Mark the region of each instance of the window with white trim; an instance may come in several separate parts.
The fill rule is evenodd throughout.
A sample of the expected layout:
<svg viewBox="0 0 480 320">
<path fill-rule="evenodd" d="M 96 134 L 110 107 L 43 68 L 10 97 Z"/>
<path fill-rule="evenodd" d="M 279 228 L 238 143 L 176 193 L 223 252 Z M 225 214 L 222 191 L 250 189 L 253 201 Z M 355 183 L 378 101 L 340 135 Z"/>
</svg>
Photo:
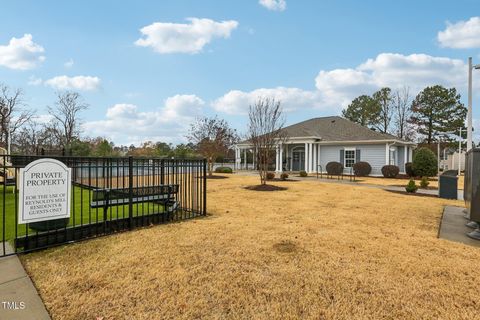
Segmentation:
<svg viewBox="0 0 480 320">
<path fill-rule="evenodd" d="M 345 149 L 344 154 L 344 167 L 347 168 L 353 167 L 353 166 L 355 162 L 356 153 L 355 149 Z"/>
<path fill-rule="evenodd" d="M 389 163 L 391 165 L 396 165 L 396 150 L 392 148 L 388 151 L 390 151 L 389 160 L 390 160 Z"/>
</svg>

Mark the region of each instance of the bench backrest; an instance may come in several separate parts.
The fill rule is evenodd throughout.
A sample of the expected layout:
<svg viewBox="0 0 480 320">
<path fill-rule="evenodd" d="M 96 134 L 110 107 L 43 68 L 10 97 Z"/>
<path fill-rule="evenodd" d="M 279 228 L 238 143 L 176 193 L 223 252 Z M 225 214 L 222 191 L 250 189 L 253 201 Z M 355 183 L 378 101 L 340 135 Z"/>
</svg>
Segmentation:
<svg viewBox="0 0 480 320">
<path fill-rule="evenodd" d="M 150 201 L 148 200 L 159 196 L 173 196 L 178 193 L 179 188 L 179 184 L 171 184 L 167 185 L 160 185 L 152 186 L 136 187 L 132 189 L 133 197 L 133 202 Z M 91 199 L 92 203 L 99 202 L 104 202 L 108 197 L 108 201 L 113 203 L 117 201 L 114 200 L 119 200 L 128 201 L 130 196 L 130 188 L 118 188 L 116 189 L 97 189 L 93 190 Z"/>
</svg>

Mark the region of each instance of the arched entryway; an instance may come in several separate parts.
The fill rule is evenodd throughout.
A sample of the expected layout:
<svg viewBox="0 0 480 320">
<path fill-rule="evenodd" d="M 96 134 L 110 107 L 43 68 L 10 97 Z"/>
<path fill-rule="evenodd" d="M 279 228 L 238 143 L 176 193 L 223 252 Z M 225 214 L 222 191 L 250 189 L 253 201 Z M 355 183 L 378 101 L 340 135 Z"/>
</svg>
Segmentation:
<svg viewBox="0 0 480 320">
<path fill-rule="evenodd" d="M 297 146 L 299 147 L 294 147 L 292 150 L 292 171 L 300 171 L 305 170 L 305 148 L 301 146 Z"/>
</svg>

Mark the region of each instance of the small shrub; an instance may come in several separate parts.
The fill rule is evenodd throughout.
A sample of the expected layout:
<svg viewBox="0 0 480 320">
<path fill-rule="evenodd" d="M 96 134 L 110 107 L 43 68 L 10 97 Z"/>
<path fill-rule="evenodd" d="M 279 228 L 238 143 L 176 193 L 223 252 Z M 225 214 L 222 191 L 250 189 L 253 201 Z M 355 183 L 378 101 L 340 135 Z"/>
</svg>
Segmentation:
<svg viewBox="0 0 480 320">
<path fill-rule="evenodd" d="M 424 176 L 428 177 L 435 176 L 437 173 L 438 168 L 437 163 L 437 158 L 434 153 L 429 149 L 424 147 L 417 150 L 414 155 L 412 164 L 414 173 L 417 176 Z"/>
<path fill-rule="evenodd" d="M 424 177 L 426 176 L 422 177 L 420 184 L 420 187 L 423 188 L 427 188 L 430 183 L 429 184 L 428 177 Z"/>
<path fill-rule="evenodd" d="M 218 167 L 215 169 L 215 173 L 233 173 L 233 172 L 232 168 L 228 167 Z"/>
<path fill-rule="evenodd" d="M 410 179 L 410 180 L 406 187 L 405 188 L 408 193 L 415 193 L 417 191 L 418 187 L 416 185 L 414 180 L 412 179 Z"/>
<path fill-rule="evenodd" d="M 343 166 L 341 163 L 337 162 L 329 162 L 328 164 L 327 162 L 326 168 L 327 174 L 332 175 L 341 175 L 343 172 L 344 167 Z"/>
<path fill-rule="evenodd" d="M 306 171 L 303 170 L 299 172 L 300 177 L 307 177 L 308 175 Z"/>
<path fill-rule="evenodd" d="M 267 172 L 267 180 L 273 180 L 275 177 L 275 173 L 271 172 Z"/>
<path fill-rule="evenodd" d="M 413 168 L 413 164 L 411 162 L 407 162 L 406 164 L 405 162 L 405 170 L 406 174 L 410 177 L 414 177 L 415 176 Z"/>
<path fill-rule="evenodd" d="M 284 181 L 288 179 L 289 175 L 287 173 L 283 173 L 280 175 L 280 179 Z"/>
<path fill-rule="evenodd" d="M 384 177 L 387 178 L 395 178 L 399 173 L 399 167 L 394 165 L 384 165 L 381 170 Z"/>
<path fill-rule="evenodd" d="M 360 161 L 362 162 L 358 162 L 353 165 L 353 170 L 355 175 L 358 176 L 362 177 L 363 176 L 368 176 L 371 172 L 372 169 L 369 163 L 368 162 L 364 162 Z"/>
</svg>

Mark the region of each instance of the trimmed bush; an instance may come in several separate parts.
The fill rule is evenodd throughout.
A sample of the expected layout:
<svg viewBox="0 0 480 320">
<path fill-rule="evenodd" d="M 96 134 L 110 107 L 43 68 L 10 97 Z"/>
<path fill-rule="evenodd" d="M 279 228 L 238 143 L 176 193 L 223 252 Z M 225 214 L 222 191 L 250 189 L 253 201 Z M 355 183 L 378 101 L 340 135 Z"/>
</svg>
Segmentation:
<svg viewBox="0 0 480 320">
<path fill-rule="evenodd" d="M 289 175 L 287 173 L 283 173 L 280 175 L 280 179 L 284 181 L 288 179 Z"/>
<path fill-rule="evenodd" d="M 233 173 L 233 172 L 232 168 L 228 167 L 218 167 L 215 169 L 215 173 Z"/>
<path fill-rule="evenodd" d="M 408 193 L 415 193 L 417 191 L 418 187 L 416 185 L 414 180 L 412 179 L 410 179 L 410 180 L 406 187 L 405 188 Z"/>
<path fill-rule="evenodd" d="M 308 175 L 306 171 L 303 170 L 299 172 L 300 177 L 307 177 Z"/>
<path fill-rule="evenodd" d="M 398 175 L 400 171 L 398 166 L 392 165 L 384 165 L 381 170 L 384 177 L 387 178 L 394 178 Z"/>
<path fill-rule="evenodd" d="M 429 184 L 428 177 L 424 177 L 426 176 L 422 177 L 420 184 L 420 187 L 423 188 L 427 188 Z"/>
<path fill-rule="evenodd" d="M 424 176 L 428 177 L 435 176 L 437 173 L 438 167 L 437 162 L 437 158 L 434 153 L 429 149 L 424 147 L 418 149 L 415 153 L 413 157 L 413 163 L 412 163 L 414 174 L 417 176 Z"/>
<path fill-rule="evenodd" d="M 406 174 L 410 177 L 414 177 L 415 176 L 413 168 L 413 164 L 411 162 L 407 162 L 406 164 L 405 162 L 405 170 Z"/>
<path fill-rule="evenodd" d="M 271 172 L 267 172 L 267 177 L 266 175 L 267 180 L 273 180 L 275 177 L 275 173 Z"/>
<path fill-rule="evenodd" d="M 362 162 L 356 162 L 353 166 L 354 175 L 362 177 L 363 176 L 368 176 L 371 172 L 372 169 L 369 163 L 368 162 L 364 162 L 360 161 Z"/>
<path fill-rule="evenodd" d="M 327 174 L 332 175 L 339 175 L 343 174 L 343 170 L 344 168 L 342 164 L 338 162 L 329 162 L 328 164 L 327 162 L 326 168 Z"/>
</svg>

